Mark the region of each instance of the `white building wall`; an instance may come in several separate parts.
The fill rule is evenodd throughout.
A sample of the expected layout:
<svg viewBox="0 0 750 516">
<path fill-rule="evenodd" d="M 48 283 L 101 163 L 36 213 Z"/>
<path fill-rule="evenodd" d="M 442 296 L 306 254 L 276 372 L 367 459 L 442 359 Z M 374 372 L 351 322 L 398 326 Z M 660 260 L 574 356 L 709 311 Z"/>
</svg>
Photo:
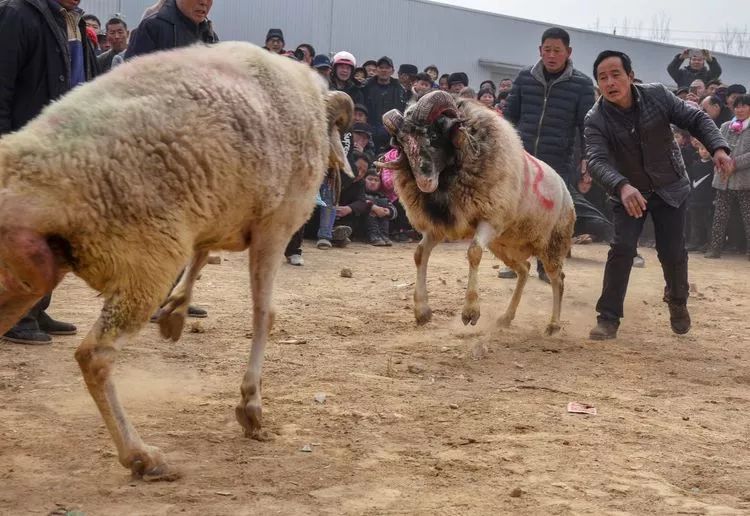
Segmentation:
<svg viewBox="0 0 750 516">
<path fill-rule="evenodd" d="M 210 16 L 221 40 L 247 40 L 262 46 L 268 27 L 280 28 L 284 31 L 287 49 L 303 42 L 311 43 L 319 53 L 332 53 L 344 49 L 353 52 L 359 63 L 385 55 L 390 56 L 396 65 L 409 62 L 423 68 L 429 64 L 436 64 L 441 72 L 463 71 L 469 74 L 473 87 L 486 78 L 499 78 L 538 60 L 539 37 L 549 24 L 455 7 L 422 0 L 215 0 Z M 683 49 L 676 46 L 570 28 L 574 64 L 585 73 L 591 76 L 591 67 L 598 52 L 607 49 L 622 50 L 631 56 L 637 76 L 646 82 L 674 83 L 666 71 L 667 63 Z M 137 24 L 145 8 L 156 0 L 83 0 L 81 7 L 104 20 L 116 12 L 122 13 L 131 26 Z M 750 84 L 750 58 L 716 54 L 723 69 L 722 78 L 726 83 Z"/>
</svg>

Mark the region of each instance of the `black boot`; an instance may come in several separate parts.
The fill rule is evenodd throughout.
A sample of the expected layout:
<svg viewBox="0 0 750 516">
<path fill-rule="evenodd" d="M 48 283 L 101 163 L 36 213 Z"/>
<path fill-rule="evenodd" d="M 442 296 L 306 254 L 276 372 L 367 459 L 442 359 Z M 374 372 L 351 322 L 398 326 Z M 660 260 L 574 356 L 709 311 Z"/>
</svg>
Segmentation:
<svg viewBox="0 0 750 516">
<path fill-rule="evenodd" d="M 77 329 L 75 325 L 68 323 L 56 320 L 51 317 L 45 312 L 41 312 L 37 319 L 38 324 L 41 331 L 50 335 L 73 335 L 77 334 Z"/>
<path fill-rule="evenodd" d="M 691 319 L 685 303 L 668 303 L 670 315 L 670 323 L 673 332 L 680 335 L 688 333 L 691 327 Z"/>
</svg>

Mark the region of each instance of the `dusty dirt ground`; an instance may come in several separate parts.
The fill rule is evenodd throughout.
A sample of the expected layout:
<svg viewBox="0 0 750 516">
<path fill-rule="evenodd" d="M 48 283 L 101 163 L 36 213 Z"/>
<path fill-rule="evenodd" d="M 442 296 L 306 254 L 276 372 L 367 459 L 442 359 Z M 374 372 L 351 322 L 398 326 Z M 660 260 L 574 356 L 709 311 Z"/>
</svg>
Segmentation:
<svg viewBox="0 0 750 516">
<path fill-rule="evenodd" d="M 568 263 L 563 334 L 549 339 L 542 336 L 552 302 L 549 286 L 532 278 L 512 329 L 496 329 L 494 321 L 504 308 L 514 282 L 496 278 L 497 261 L 486 253 L 479 272 L 483 315 L 477 327 L 464 328 L 459 321 L 466 279 L 465 243 L 442 244 L 432 256 L 429 283 L 434 320 L 424 328 L 415 327 L 412 314 L 413 243 L 384 250 L 356 244 L 346 250 L 318 251 L 306 242 L 305 267 L 283 266 L 276 288 L 277 324 L 268 347 L 264 372 L 265 427 L 276 437 L 270 443 L 245 440 L 233 416 L 251 332 L 245 254 L 225 254 L 223 264 L 207 266 L 197 287 L 196 303 L 211 311 L 203 333 L 188 333 L 176 344 L 160 340 L 153 324 L 120 353 L 116 377 L 122 398 L 145 441 L 161 447 L 185 475 L 173 484 L 136 481 L 116 462 L 113 445 L 84 386 L 72 353 L 81 337 L 56 338 L 54 345 L 34 348 L 0 343 L 0 514 L 42 514 L 78 511 L 87 514 L 446 514 L 750 514 L 750 352 L 748 348 L 748 262 L 736 256 L 713 262 L 691 255 L 691 281 L 698 287 L 690 302 L 695 329 L 681 338 L 669 331 L 666 307 L 660 302 L 662 278 L 654 252 L 645 249 L 647 268 L 634 270 L 619 340 L 606 343 L 587 342 L 606 254 L 604 245 L 576 246 Z M 101 301 L 78 279 L 69 277 L 57 291 L 50 313 L 87 330 L 95 319 Z M 592 404 L 600 411 L 596 416 L 566 414 L 569 400 Z M 339 276 L 343 266 L 353 269 L 353 279 Z M 317 393 L 325 393 L 324 404 L 314 400 Z"/>
</svg>

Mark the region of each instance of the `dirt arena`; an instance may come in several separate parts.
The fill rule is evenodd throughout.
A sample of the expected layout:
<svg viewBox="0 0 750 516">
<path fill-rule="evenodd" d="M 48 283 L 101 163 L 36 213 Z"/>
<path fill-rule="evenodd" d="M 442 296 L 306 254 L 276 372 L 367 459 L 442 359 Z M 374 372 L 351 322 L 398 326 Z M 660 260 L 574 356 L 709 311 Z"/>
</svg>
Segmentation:
<svg viewBox="0 0 750 516">
<path fill-rule="evenodd" d="M 634 270 L 619 340 L 599 344 L 587 340 L 600 287 L 606 246 L 576 246 L 568 266 L 561 336 L 542 338 L 552 302 L 549 285 L 531 279 L 512 329 L 496 329 L 494 321 L 504 308 L 514 282 L 496 278 L 498 262 L 487 253 L 479 271 L 483 315 L 477 327 L 466 328 L 459 322 L 467 273 L 464 243 L 445 244 L 433 253 L 428 282 L 435 319 L 424 328 L 416 328 L 412 316 L 413 244 L 383 249 L 357 244 L 346 250 L 318 251 L 306 243 L 304 268 L 283 265 L 276 289 L 277 323 L 267 349 L 264 377 L 265 426 L 275 438 L 263 443 L 244 439 L 234 416 L 251 333 L 246 255 L 225 253 L 223 264 L 207 266 L 197 287 L 196 303 L 211 311 L 201 333 L 187 333 L 179 343 L 163 342 L 152 324 L 120 354 L 116 376 L 122 398 L 145 442 L 160 446 L 185 476 L 172 484 L 135 482 L 116 460 L 113 445 L 84 385 L 72 354 L 81 337 L 57 338 L 52 346 L 34 348 L 0 343 L 0 514 L 263 514 L 442 514 L 749 514 L 750 510 L 750 341 L 748 261 L 737 256 L 712 262 L 691 254 L 693 331 L 682 338 L 670 333 L 666 307 L 661 301 L 662 275 L 653 251 L 644 250 L 647 268 Z M 57 290 L 50 313 L 88 330 L 102 303 L 89 288 L 72 276 Z M 598 416 L 567 414 L 570 400 L 594 405 Z M 353 278 L 340 277 L 342 267 L 352 268 Z"/>
</svg>

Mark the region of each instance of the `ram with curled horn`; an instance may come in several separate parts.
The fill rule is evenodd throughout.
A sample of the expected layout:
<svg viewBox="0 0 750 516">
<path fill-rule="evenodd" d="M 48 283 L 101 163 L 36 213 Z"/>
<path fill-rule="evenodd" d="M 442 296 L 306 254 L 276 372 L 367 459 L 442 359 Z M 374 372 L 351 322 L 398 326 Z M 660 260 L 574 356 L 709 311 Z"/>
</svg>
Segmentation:
<svg viewBox="0 0 750 516">
<path fill-rule="evenodd" d="M 544 333 L 551 335 L 559 331 L 564 276 L 562 268 L 570 247 L 575 220 L 574 206 L 564 181 L 550 166 L 526 153 L 514 128 L 493 111 L 473 100 L 457 99 L 445 92 L 435 91 L 423 97 L 403 114 L 395 110 L 383 114 L 383 124 L 392 136 L 392 145 L 399 150 L 399 158 L 377 166 L 396 170 L 396 189 L 412 226 L 424 236 L 415 251 L 417 278 L 414 296 L 415 319 L 419 325 L 431 320 L 426 287 L 426 274 L 429 257 L 435 246 L 446 238 L 451 240 L 472 239 L 467 253 L 470 269 L 462 317 L 464 324 L 476 324 L 480 314 L 477 273 L 483 250 L 487 248 L 517 273 L 517 281 L 509 306 L 497 323 L 507 327 L 514 318 L 530 270 L 529 258 L 534 255 L 540 259 L 551 281 L 553 296 L 552 317 Z"/>
</svg>

